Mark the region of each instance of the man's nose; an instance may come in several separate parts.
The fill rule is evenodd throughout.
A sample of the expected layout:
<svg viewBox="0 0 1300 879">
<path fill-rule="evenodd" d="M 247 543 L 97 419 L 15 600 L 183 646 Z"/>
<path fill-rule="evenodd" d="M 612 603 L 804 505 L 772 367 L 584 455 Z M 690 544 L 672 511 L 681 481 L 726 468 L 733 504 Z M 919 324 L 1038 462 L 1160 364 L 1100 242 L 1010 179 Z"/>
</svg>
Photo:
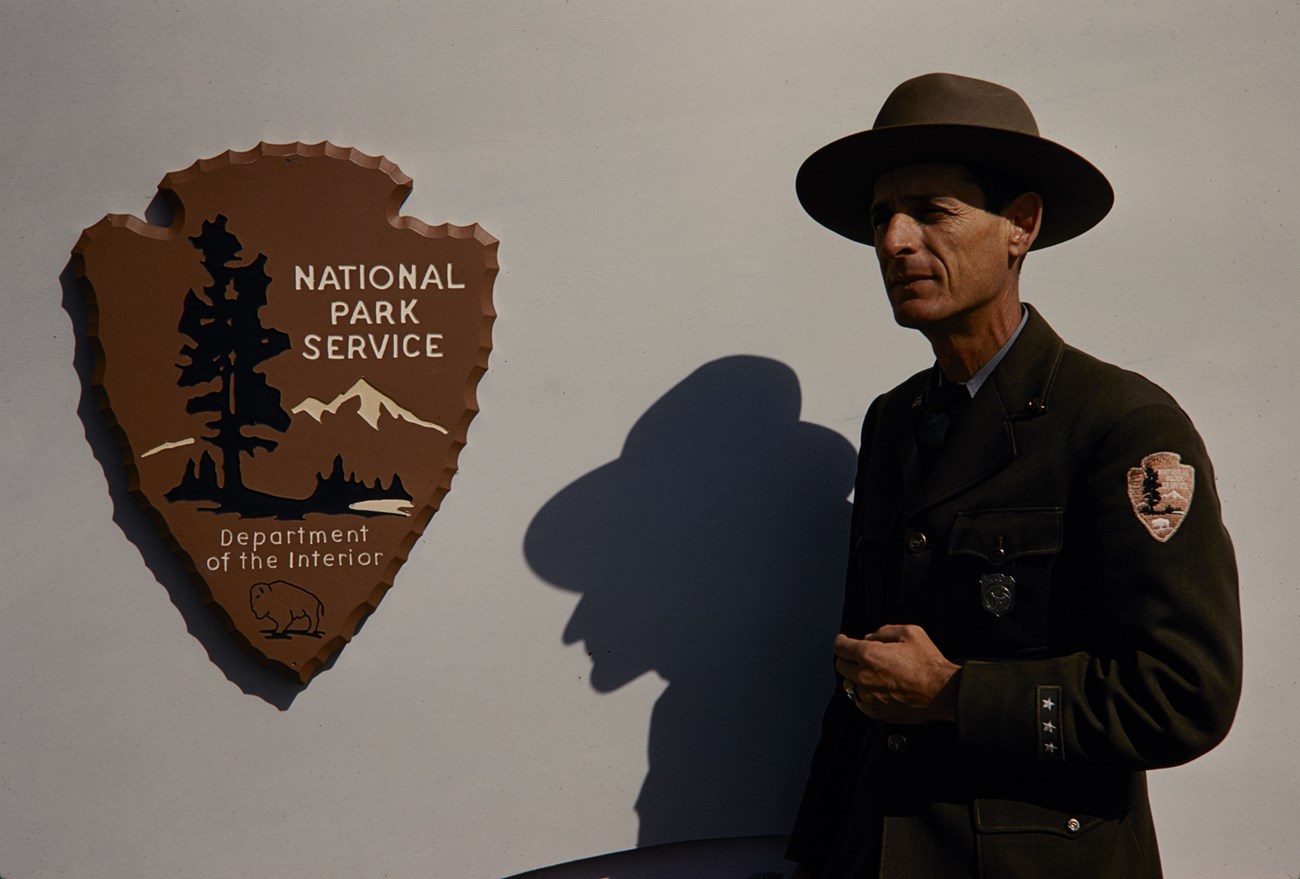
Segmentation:
<svg viewBox="0 0 1300 879">
<path fill-rule="evenodd" d="M 897 212 L 890 216 L 884 226 L 877 228 L 876 239 L 877 247 L 884 256 L 895 256 L 915 252 L 917 248 L 918 224 L 913 218 L 902 212 Z"/>
</svg>

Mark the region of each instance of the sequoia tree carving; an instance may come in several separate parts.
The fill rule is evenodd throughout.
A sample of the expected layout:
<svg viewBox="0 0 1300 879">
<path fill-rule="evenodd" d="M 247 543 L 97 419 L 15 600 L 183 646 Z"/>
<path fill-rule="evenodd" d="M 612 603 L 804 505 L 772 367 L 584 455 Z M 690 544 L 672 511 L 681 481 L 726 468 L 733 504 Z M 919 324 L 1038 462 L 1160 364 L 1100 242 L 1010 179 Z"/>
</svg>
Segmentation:
<svg viewBox="0 0 1300 879">
<path fill-rule="evenodd" d="M 192 288 L 185 297 L 178 330 L 193 341 L 181 348 L 180 387 L 212 387 L 188 400 L 185 410 L 191 414 L 210 412 L 215 416 L 204 425 L 215 433 L 203 438 L 219 450 L 221 467 L 221 498 L 229 503 L 244 492 L 240 456 L 274 449 L 279 443 L 248 429 L 288 430 L 291 418 L 282 408 L 279 390 L 269 384 L 257 366 L 290 348 L 289 335 L 262 325 L 259 312 L 266 304 L 270 279 L 265 270 L 266 255 L 260 253 L 249 265 L 238 265 L 241 242 L 227 230 L 227 217 L 219 214 L 211 221 L 204 221 L 201 234 L 188 240 L 203 253 L 202 265 L 213 281 L 199 295 Z"/>
</svg>

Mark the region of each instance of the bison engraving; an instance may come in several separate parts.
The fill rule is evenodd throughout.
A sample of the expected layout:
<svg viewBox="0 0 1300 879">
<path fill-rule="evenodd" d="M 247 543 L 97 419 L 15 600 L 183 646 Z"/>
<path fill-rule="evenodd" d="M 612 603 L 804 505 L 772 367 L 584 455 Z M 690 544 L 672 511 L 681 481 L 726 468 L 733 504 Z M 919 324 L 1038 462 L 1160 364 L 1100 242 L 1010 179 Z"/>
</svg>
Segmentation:
<svg viewBox="0 0 1300 879">
<path fill-rule="evenodd" d="M 275 628 L 269 633 L 269 637 L 289 637 L 289 629 L 298 619 L 306 622 L 306 628 L 296 628 L 293 632 L 314 636 L 319 634 L 320 621 L 324 614 L 323 604 L 317 596 L 305 589 L 283 580 L 278 580 L 268 583 L 257 583 L 250 587 L 249 600 L 253 615 L 258 620 L 269 619 Z"/>
</svg>

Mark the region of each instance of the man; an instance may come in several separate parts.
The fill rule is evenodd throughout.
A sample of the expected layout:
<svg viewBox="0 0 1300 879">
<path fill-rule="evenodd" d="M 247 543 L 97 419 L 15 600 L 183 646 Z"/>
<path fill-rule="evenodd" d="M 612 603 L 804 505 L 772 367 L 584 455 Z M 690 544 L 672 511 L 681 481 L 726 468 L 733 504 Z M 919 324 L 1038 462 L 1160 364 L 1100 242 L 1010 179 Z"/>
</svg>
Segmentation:
<svg viewBox="0 0 1300 879">
<path fill-rule="evenodd" d="M 1210 461 L 1190 421 L 1167 394 L 1146 380 L 1068 347 L 1019 295 L 1020 269 L 1027 252 L 1078 236 L 1103 218 L 1114 199 L 1105 177 L 1080 156 L 1043 138 L 1021 96 L 999 85 L 942 73 L 903 82 L 887 99 L 872 129 L 831 143 L 805 161 L 796 182 L 801 203 L 814 218 L 839 234 L 874 245 L 894 320 L 927 336 L 938 363 L 875 400 L 863 424 L 842 629 L 833 646 L 838 678 L 789 850 L 799 877 L 995 877 L 1158 877 L 1162 875 L 1143 771 L 1186 762 L 1214 747 L 1229 730 L 1240 690 L 1241 651 L 1235 561 L 1221 518 Z"/>
</svg>

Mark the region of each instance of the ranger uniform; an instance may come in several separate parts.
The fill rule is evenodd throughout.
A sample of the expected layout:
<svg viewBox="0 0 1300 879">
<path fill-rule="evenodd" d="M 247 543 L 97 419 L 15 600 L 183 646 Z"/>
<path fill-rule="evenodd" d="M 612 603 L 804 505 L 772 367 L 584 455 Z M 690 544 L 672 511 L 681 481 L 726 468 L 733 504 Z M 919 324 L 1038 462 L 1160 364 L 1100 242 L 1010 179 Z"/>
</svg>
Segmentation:
<svg viewBox="0 0 1300 879">
<path fill-rule="evenodd" d="M 1159 877 L 1161 872 L 1143 771 L 1183 763 L 1215 747 L 1230 727 L 1240 691 L 1241 646 L 1235 563 L 1204 444 L 1176 401 L 1150 381 L 1067 346 L 1032 307 L 1022 306 L 1022 321 L 972 393 L 937 416 L 945 429 L 936 449 L 927 435 L 947 380 L 938 367 L 914 376 L 873 402 L 863 423 L 842 631 L 850 640 L 898 624 L 919 627 L 957 671 L 953 679 L 955 719 L 921 722 L 882 720 L 846 675 L 830 703 L 788 855 L 810 878 L 939 877 Z M 999 85 L 934 73 L 899 86 L 871 130 L 839 141 L 810 158 L 799 176 L 799 195 L 812 216 L 844 235 L 876 244 L 889 283 L 888 257 L 864 216 L 876 176 L 902 163 L 951 162 L 1000 172 L 1043 195 L 1041 247 L 1078 235 L 1103 217 L 1112 197 L 1103 176 L 1080 158 L 1038 136 L 1019 96 Z M 898 283 L 922 273 L 908 267 Z"/>
</svg>

